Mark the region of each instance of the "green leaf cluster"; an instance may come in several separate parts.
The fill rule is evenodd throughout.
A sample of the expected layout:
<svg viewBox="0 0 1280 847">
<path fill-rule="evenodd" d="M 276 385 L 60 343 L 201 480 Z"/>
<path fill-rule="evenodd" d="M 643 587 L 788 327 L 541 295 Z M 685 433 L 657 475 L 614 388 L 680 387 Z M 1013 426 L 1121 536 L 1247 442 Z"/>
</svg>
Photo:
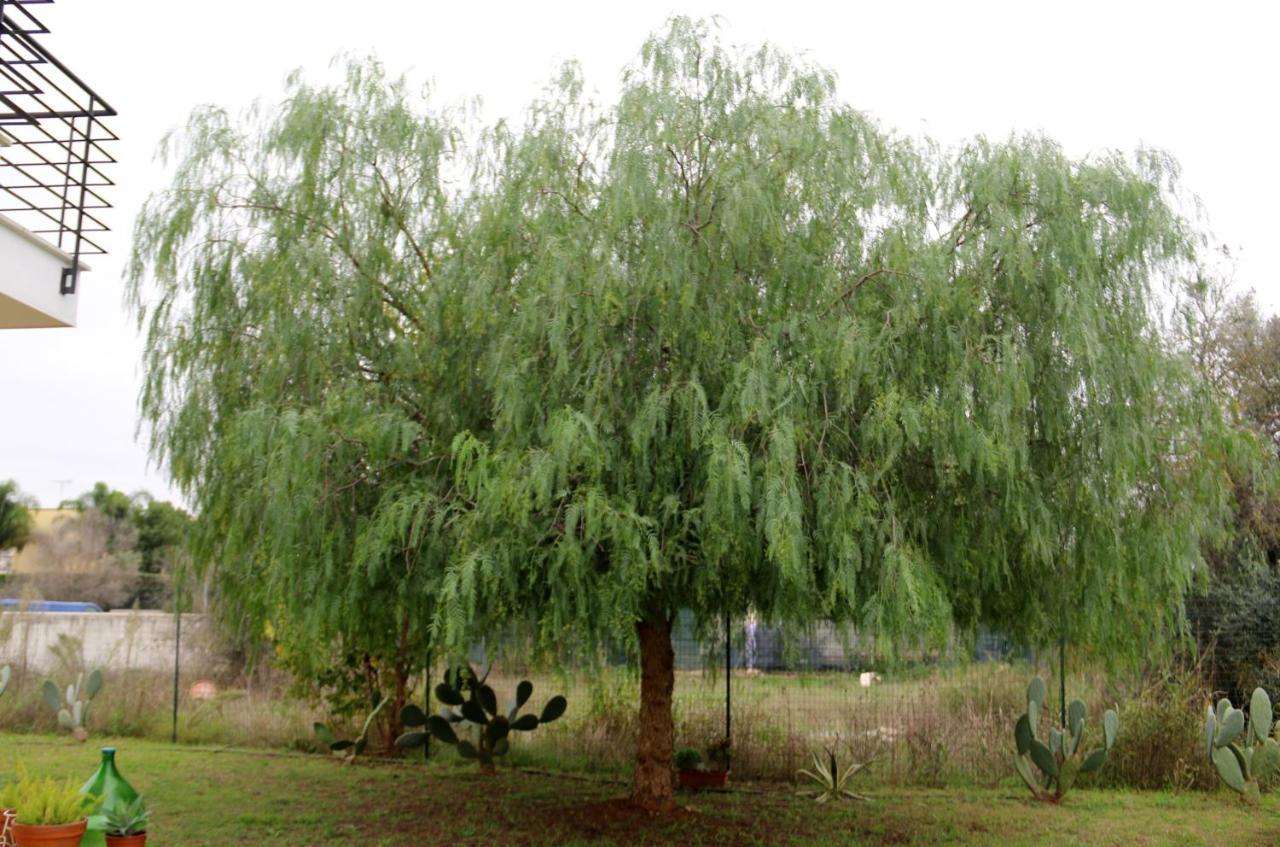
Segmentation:
<svg viewBox="0 0 1280 847">
<path fill-rule="evenodd" d="M 24 775 L 0 789 L 0 808 L 16 809 L 18 823 L 35 826 L 47 826 L 72 824 L 95 813 L 102 802 L 99 797 L 81 794 L 78 786 L 68 779 L 60 783 L 51 778 L 35 778 Z"/>
<path fill-rule="evenodd" d="M 13 480 L 0 482 L 0 550 L 23 547 L 30 537 L 32 526 L 30 510 L 31 502 L 29 498 L 23 496 Z"/>
<path fill-rule="evenodd" d="M 146 833 L 149 824 L 150 808 L 145 798 L 141 795 L 126 803 L 118 803 L 106 810 L 106 833 L 118 836 L 128 836 Z"/>
<path fill-rule="evenodd" d="M 285 102 L 235 119 L 220 109 L 200 109 L 173 142 L 173 189 L 154 196 L 137 222 L 130 290 L 148 341 L 142 409 L 156 450 L 199 511 L 195 558 L 218 574 L 229 615 L 251 629 L 269 621 L 303 667 L 329 659 L 328 645 L 414 654 L 436 638 L 458 647 L 489 623 L 535 618 L 546 644 L 633 631 L 634 623 L 689 607 L 704 621 L 751 609 L 772 620 L 836 619 L 925 642 L 985 623 L 1030 643 L 1058 636 L 1130 655 L 1177 633 L 1204 539 L 1219 531 L 1231 508 L 1222 468 L 1246 453 L 1207 387 L 1161 333 L 1159 287 L 1196 271 L 1202 236 L 1175 211 L 1176 164 L 1157 152 L 1073 159 L 1044 136 L 977 139 L 953 151 L 893 134 L 837 98 L 834 75 L 770 48 L 746 51 L 723 46 L 708 24 L 678 18 L 645 43 L 614 104 L 596 104 L 572 64 L 518 125 L 475 128 L 465 112 L 426 105 L 374 63 L 352 63 L 342 84 L 321 88 L 293 78 Z"/>
<path fill-rule="evenodd" d="M 816 785 L 812 788 L 800 790 L 799 795 L 812 797 L 817 803 L 825 803 L 834 800 L 852 799 L 864 801 L 868 799 L 865 795 L 859 794 L 847 787 L 850 779 L 870 763 L 852 763 L 842 766 L 833 751 L 827 748 L 825 760 L 816 753 L 812 753 L 812 768 L 798 770 L 798 775 L 804 777 Z"/>
</svg>

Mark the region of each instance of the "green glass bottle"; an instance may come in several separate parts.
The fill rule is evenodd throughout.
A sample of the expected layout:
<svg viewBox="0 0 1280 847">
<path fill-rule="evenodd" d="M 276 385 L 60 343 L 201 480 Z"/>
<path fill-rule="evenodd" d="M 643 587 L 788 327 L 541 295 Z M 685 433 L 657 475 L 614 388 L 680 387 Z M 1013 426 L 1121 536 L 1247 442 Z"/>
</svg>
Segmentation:
<svg viewBox="0 0 1280 847">
<path fill-rule="evenodd" d="M 104 747 L 100 764 L 96 772 L 82 788 L 80 793 L 97 795 L 102 798 L 103 802 L 100 812 L 89 818 L 88 829 L 81 842 L 81 847 L 105 847 L 106 810 L 120 803 L 130 803 L 138 797 L 138 793 L 119 772 L 115 763 L 116 748 L 112 747 Z"/>
</svg>

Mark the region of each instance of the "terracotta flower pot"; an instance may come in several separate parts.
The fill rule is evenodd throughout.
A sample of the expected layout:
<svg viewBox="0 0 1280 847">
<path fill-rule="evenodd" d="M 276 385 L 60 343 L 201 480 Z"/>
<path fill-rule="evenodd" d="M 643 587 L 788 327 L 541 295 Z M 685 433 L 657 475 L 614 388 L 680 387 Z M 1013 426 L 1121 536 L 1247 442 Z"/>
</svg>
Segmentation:
<svg viewBox="0 0 1280 847">
<path fill-rule="evenodd" d="M 110 834 L 106 835 L 106 843 L 107 847 L 144 847 L 146 840 L 146 832 L 123 836 Z"/>
<path fill-rule="evenodd" d="M 681 769 L 678 773 L 680 787 L 695 790 L 724 787 L 727 783 L 729 771 L 725 770 L 710 771 L 697 769 Z"/>
<path fill-rule="evenodd" d="M 87 818 L 71 824 L 48 826 L 36 826 L 15 822 L 12 827 L 14 840 L 16 847 L 77 847 L 87 828 Z"/>
</svg>

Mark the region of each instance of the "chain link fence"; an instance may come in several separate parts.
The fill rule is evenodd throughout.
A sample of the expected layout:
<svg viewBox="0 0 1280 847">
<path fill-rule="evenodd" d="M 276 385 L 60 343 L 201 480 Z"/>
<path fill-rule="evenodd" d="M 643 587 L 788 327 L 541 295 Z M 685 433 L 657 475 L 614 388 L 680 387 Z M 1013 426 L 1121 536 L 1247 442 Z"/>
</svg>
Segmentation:
<svg viewBox="0 0 1280 847">
<path fill-rule="evenodd" d="M 825 622 L 806 628 L 769 626 L 750 618 L 728 621 L 728 643 L 723 625 L 698 637 L 690 614 L 682 614 L 674 627 L 675 678 L 674 705 L 676 748 L 704 751 L 728 736 L 735 779 L 790 780 L 814 753 L 830 750 L 845 758 L 868 763 L 878 778 L 932 785 L 958 781 L 992 783 L 1007 776 L 1012 727 L 1025 705 L 1025 688 L 1032 674 L 1049 672 L 1048 663 L 990 633 L 964 645 L 957 641 L 944 650 L 925 650 L 887 645 Z M 614 648 L 592 666 L 531 667 L 519 661 L 523 651 L 501 644 L 493 650 L 489 681 L 502 699 L 525 677 L 535 682 L 534 705 L 554 694 L 566 694 L 570 707 L 564 719 L 521 738 L 510 754 L 518 764 L 624 774 L 633 766 L 640 681 L 635 661 Z M 1071 687 L 1099 685 L 1094 675 L 1078 674 Z M 479 667 L 491 656 L 478 649 L 470 658 Z"/>
<path fill-rule="evenodd" d="M 868 780 L 928 786 L 955 784 L 992 785 L 1010 778 L 1013 725 L 1025 707 L 1025 689 L 1032 675 L 1044 675 L 1054 695 L 1059 691 L 1058 650 L 1031 653 L 990 632 L 934 650 L 883 642 L 821 622 L 808 627 L 774 627 L 747 617 L 696 632 L 691 615 L 682 614 L 673 629 L 675 747 L 704 751 L 729 737 L 733 780 L 792 780 L 813 754 L 830 750 L 846 761 L 871 762 Z M 9 693 L 0 700 L 0 730 L 56 732 L 56 721 L 38 695 L 42 679 L 70 680 L 78 669 L 101 666 L 106 682 L 93 708 L 93 731 L 112 736 L 173 737 L 184 743 L 319 749 L 312 728 L 314 721 L 333 721 L 322 702 L 300 698 L 287 675 L 262 658 L 254 664 L 228 650 L 200 615 L 183 615 L 180 644 L 176 618 L 158 613 L 113 613 L 79 618 L 81 628 L 53 635 L 53 617 L 0 612 L 0 663 L 14 666 Z M 1098 778 L 1136 787 L 1191 787 L 1217 784 L 1203 759 L 1199 737 L 1204 705 L 1223 694 L 1240 705 L 1255 685 L 1263 685 L 1280 704 L 1280 615 L 1257 614 L 1258 607 L 1280 602 L 1268 593 L 1220 593 L 1191 600 L 1189 641 L 1180 653 L 1151 655 L 1138 666 L 1108 667 L 1101 657 L 1068 644 L 1066 694 L 1086 701 L 1095 732 L 1104 709 L 1118 707 L 1122 726 L 1114 760 Z M 604 648 L 589 661 L 533 662 L 526 642 L 512 638 L 473 651 L 472 663 L 491 668 L 488 680 L 502 701 L 512 696 L 521 678 L 535 683 L 528 711 L 560 693 L 570 702 L 564 718 L 517 738 L 507 761 L 519 766 L 627 777 L 634 763 L 640 683 L 635 657 L 621 647 Z M 422 704 L 426 685 L 418 678 L 409 696 Z M 438 659 L 430 678 L 439 682 L 446 667 Z M 336 720 L 345 733 L 361 716 Z M 432 758 L 454 758 L 437 746 Z"/>
<path fill-rule="evenodd" d="M 872 762 L 868 779 L 914 785 L 995 784 L 1012 777 L 1013 725 L 1025 710 L 1027 683 L 1037 674 L 1049 682 L 1051 715 L 1057 722 L 1061 676 L 1057 645 L 1038 652 L 1017 647 L 997 634 L 985 632 L 970 640 L 955 639 L 943 650 L 887 643 L 822 622 L 808 627 L 772 627 L 749 618 L 732 620 L 714 630 L 699 637 L 689 614 L 678 618 L 673 636 L 676 665 L 674 700 L 676 747 L 703 751 L 729 736 L 734 780 L 792 780 L 814 753 L 834 752 L 845 760 Z M 1186 642 L 1133 663 L 1112 663 L 1089 650 L 1066 645 L 1065 697 L 1086 702 L 1092 731 L 1100 733 L 1102 711 L 1119 708 L 1122 739 L 1131 749 L 1097 779 L 1142 787 L 1208 787 L 1216 784 L 1199 748 L 1204 705 L 1224 695 L 1241 705 L 1255 685 L 1263 685 L 1280 704 L 1280 615 L 1253 615 L 1230 593 L 1192 598 Z M 535 702 L 563 692 L 571 704 L 564 719 L 521 738 L 511 754 L 518 764 L 625 775 L 633 765 L 640 681 L 634 658 L 610 649 L 599 663 L 578 667 L 563 663 L 545 669 L 522 664 L 520 648 L 495 648 L 490 681 L 502 698 L 526 676 L 535 682 Z M 1280 594 L 1256 601 L 1280 605 Z M 480 665 L 488 657 L 479 651 L 471 657 Z"/>
</svg>

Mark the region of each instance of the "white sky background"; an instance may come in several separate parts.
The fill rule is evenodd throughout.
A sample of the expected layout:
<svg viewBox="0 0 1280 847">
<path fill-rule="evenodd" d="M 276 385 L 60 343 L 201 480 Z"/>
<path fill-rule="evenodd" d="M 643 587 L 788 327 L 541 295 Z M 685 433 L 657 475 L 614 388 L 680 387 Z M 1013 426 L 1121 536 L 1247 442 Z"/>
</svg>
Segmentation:
<svg viewBox="0 0 1280 847">
<path fill-rule="evenodd" d="M 1280 5 L 1259 3 L 1095 3 L 766 2 L 577 3 L 288 0 L 61 0 L 34 10 L 54 32 L 43 43 L 118 109 L 114 209 L 107 213 L 109 256 L 91 257 L 92 272 L 82 277 L 77 329 L 0 331 L 0 479 L 13 478 L 45 506 L 82 492 L 99 479 L 128 492 L 146 488 L 161 499 L 180 499 L 134 437 L 141 345 L 122 303 L 122 270 L 134 217 L 146 195 L 166 182 L 152 156 L 163 133 L 183 122 L 194 104 L 209 102 L 235 107 L 280 94 L 285 74 L 296 67 L 322 76 L 337 53 L 376 54 L 390 70 L 433 82 L 442 103 L 480 95 L 488 118 L 517 116 L 564 60 L 580 60 L 590 86 L 611 100 L 621 68 L 635 57 L 642 40 L 671 14 L 722 15 L 722 32 L 733 44 L 769 41 L 838 72 L 841 98 L 878 119 L 884 126 L 953 144 L 978 133 L 998 138 L 1015 131 L 1045 131 L 1077 156 L 1108 148 L 1160 147 L 1181 160 L 1184 186 L 1202 199 L 1215 240 L 1231 246 L 1236 287 L 1255 289 L 1266 312 L 1280 312 L 1276 201 L 1280 194 L 1280 164 L 1275 150 L 1280 128 Z"/>
</svg>

